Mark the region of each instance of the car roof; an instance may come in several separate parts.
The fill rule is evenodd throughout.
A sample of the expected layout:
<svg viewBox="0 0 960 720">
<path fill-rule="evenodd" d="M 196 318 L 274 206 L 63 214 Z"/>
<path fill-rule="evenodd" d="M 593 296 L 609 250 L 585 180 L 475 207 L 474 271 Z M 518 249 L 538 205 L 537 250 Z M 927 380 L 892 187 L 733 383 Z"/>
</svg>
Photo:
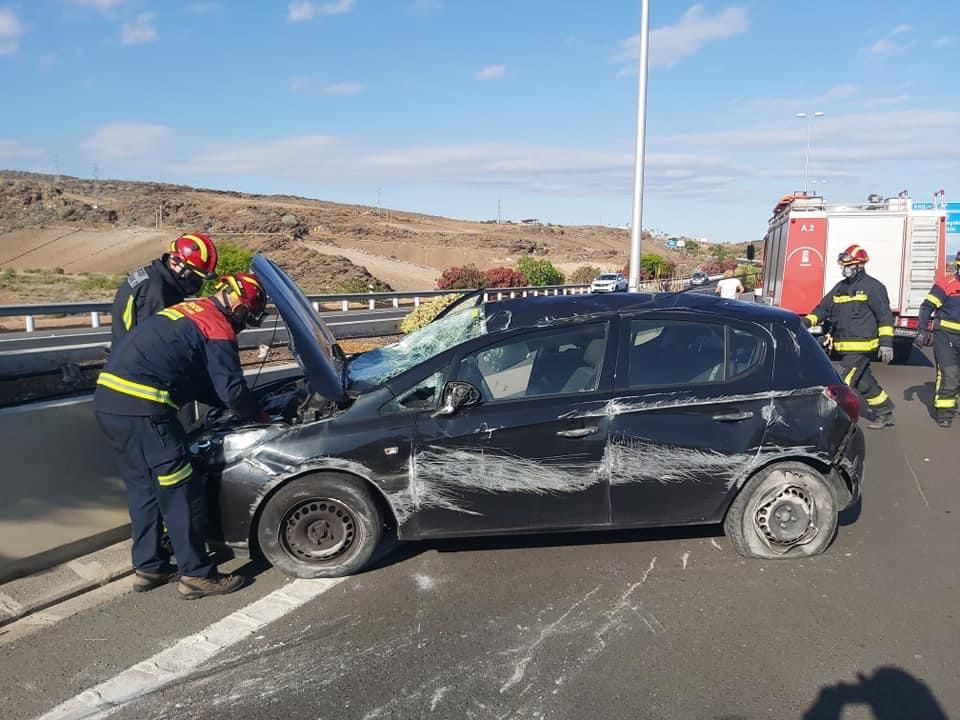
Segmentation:
<svg viewBox="0 0 960 720">
<path fill-rule="evenodd" d="M 762 324 L 774 322 L 799 323 L 799 316 L 789 311 L 762 304 L 721 298 L 713 294 L 684 292 L 650 293 L 629 292 L 618 294 L 596 294 L 545 296 L 489 301 L 484 306 L 487 320 L 502 313 L 510 318 L 504 329 L 549 325 L 555 322 L 580 317 L 588 317 L 637 312 L 662 311 L 711 313 Z M 501 323 L 493 322 L 494 328 Z"/>
</svg>

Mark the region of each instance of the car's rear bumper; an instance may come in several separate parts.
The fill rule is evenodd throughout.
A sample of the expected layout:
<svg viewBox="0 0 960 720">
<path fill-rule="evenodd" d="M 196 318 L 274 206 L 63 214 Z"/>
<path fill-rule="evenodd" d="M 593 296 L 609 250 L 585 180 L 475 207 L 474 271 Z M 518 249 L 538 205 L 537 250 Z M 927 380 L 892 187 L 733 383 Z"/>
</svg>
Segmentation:
<svg viewBox="0 0 960 720">
<path fill-rule="evenodd" d="M 851 428 L 839 450 L 833 465 L 841 476 L 848 491 L 848 497 L 841 497 L 839 510 L 843 510 L 856 502 L 860 498 L 864 474 L 865 456 L 865 439 L 863 431 L 857 423 L 851 423 Z"/>
</svg>

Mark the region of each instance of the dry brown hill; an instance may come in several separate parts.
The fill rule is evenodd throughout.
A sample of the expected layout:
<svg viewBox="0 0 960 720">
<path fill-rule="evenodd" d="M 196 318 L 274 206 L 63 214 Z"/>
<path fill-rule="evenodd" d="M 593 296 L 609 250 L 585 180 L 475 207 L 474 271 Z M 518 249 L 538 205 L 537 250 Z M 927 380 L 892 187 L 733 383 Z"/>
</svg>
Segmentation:
<svg viewBox="0 0 960 720">
<path fill-rule="evenodd" d="M 121 273 L 156 256 L 168 240 L 185 230 L 201 229 L 216 238 L 267 252 L 310 291 L 322 291 L 347 278 L 376 279 L 396 289 L 422 289 L 433 286 L 443 267 L 472 263 L 481 268 L 513 264 L 523 255 L 547 257 L 565 272 L 587 263 L 609 270 L 624 267 L 629 247 L 629 232 L 607 227 L 474 222 L 287 196 L 265 196 L 154 183 L 83 179 L 0 171 L 0 268 L 6 271 L 49 270 L 71 277 L 83 273 Z M 644 249 L 693 266 L 698 260 L 665 248 L 647 235 Z M 0 286 L 0 302 L 12 302 L 5 290 Z"/>
</svg>

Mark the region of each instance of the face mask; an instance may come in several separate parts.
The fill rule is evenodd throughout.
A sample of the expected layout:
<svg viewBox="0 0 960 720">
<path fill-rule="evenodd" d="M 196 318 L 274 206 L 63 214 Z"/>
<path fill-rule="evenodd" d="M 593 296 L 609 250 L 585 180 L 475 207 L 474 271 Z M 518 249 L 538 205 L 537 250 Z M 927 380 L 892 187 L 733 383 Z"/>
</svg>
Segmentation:
<svg viewBox="0 0 960 720">
<path fill-rule="evenodd" d="M 858 274 L 859 270 L 858 266 L 843 266 L 842 270 L 842 274 L 845 279 L 850 279 L 854 277 Z"/>
<path fill-rule="evenodd" d="M 203 279 L 190 270 L 183 270 L 177 277 L 177 283 L 180 288 L 186 295 L 191 296 L 196 295 L 201 290 L 203 283 Z"/>
<path fill-rule="evenodd" d="M 249 308 L 245 305 L 237 305 L 228 315 L 228 318 L 235 333 L 241 332 L 247 325 L 247 321 L 249 314 Z"/>
</svg>

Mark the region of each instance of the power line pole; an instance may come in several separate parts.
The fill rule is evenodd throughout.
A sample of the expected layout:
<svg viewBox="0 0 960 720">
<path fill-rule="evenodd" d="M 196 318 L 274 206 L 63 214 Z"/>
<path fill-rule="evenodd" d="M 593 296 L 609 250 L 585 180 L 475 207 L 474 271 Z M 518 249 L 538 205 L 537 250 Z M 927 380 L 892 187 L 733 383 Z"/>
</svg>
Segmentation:
<svg viewBox="0 0 960 720">
<path fill-rule="evenodd" d="M 99 179 L 98 164 L 95 163 L 93 171 L 94 177 L 95 200 L 94 209 L 99 209 L 100 201 L 100 186 Z"/>
<path fill-rule="evenodd" d="M 500 225 L 502 221 L 502 208 L 501 201 L 502 200 L 498 199 L 498 207 L 497 224 Z"/>
<path fill-rule="evenodd" d="M 377 189 L 377 213 L 378 217 L 381 217 L 381 189 L 379 186 Z"/>
</svg>

